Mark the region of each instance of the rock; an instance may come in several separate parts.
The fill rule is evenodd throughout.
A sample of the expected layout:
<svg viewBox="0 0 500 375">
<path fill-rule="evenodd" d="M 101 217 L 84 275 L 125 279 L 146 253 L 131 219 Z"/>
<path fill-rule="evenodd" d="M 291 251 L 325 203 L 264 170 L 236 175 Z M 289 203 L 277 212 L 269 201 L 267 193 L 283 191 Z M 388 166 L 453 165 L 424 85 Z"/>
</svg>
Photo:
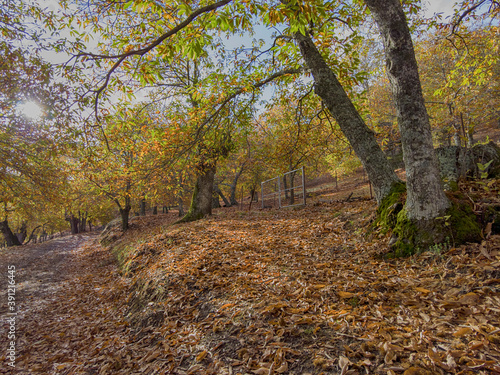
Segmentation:
<svg viewBox="0 0 500 375">
<path fill-rule="evenodd" d="M 440 166 L 441 176 L 445 185 L 445 189 L 450 190 L 454 189 L 456 183 L 462 174 L 465 176 L 481 178 L 482 172 L 487 173 L 488 177 L 492 177 L 500 175 L 500 148 L 493 142 L 486 144 L 477 144 L 470 149 L 466 149 L 462 147 L 455 146 L 439 147 L 436 151 Z M 486 165 L 491 161 L 488 167 L 482 170 L 477 165 Z"/>
</svg>

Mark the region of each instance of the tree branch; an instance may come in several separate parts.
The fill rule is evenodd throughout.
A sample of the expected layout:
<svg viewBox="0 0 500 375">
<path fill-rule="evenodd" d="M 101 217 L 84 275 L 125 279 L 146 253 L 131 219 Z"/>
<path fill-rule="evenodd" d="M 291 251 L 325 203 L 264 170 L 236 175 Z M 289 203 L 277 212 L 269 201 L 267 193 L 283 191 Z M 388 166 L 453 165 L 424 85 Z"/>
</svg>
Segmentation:
<svg viewBox="0 0 500 375">
<path fill-rule="evenodd" d="M 135 55 L 142 56 L 152 50 L 165 41 L 165 40 L 179 32 L 190 24 L 199 16 L 217 9 L 231 2 L 233 0 L 222 0 L 213 4 L 202 7 L 193 12 L 182 22 L 167 32 L 163 34 L 145 47 L 116 55 L 101 55 L 89 53 L 82 53 L 77 55 L 76 58 L 87 56 L 96 59 L 118 59 L 113 66 L 107 73 L 103 84 L 96 92 L 95 109 L 97 117 L 97 109 L 99 96 L 107 86 L 113 73 L 121 64 L 127 58 Z"/>
</svg>

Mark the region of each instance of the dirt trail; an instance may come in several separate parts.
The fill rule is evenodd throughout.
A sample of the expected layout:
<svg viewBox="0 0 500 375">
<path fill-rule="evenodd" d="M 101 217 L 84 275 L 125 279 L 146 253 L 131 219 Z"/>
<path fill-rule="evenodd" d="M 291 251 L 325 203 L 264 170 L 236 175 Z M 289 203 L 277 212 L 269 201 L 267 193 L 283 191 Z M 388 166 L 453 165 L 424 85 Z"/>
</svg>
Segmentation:
<svg viewBox="0 0 500 375">
<path fill-rule="evenodd" d="M 15 266 L 16 302 L 19 320 L 32 310 L 39 308 L 52 300 L 56 291 L 63 287 L 64 283 L 71 277 L 66 266 L 73 259 L 75 250 L 90 237 L 80 235 L 55 239 L 41 244 L 35 244 L 17 248 L 11 248 L 3 250 L 0 256 L 0 269 L 2 273 L 0 280 L 0 316 L 3 322 L 8 312 L 7 307 L 7 270 L 9 266 Z"/>
<path fill-rule="evenodd" d="M 94 234 L 87 234 L 56 239 L 45 243 L 4 250 L 0 254 L 0 300 L 1 304 L 0 311 L 1 322 L 0 331 L 0 374 L 89 374 L 98 373 L 100 366 L 91 362 L 99 357 L 99 351 L 95 349 L 100 339 L 110 333 L 123 333 L 127 325 L 122 321 L 124 309 L 123 281 L 118 275 L 113 256 L 99 247 Z M 15 305 L 17 312 L 15 319 L 16 351 L 15 368 L 9 365 L 8 349 L 11 341 L 8 337 L 11 327 L 11 321 L 7 304 L 8 298 L 8 266 L 15 265 Z"/>
</svg>

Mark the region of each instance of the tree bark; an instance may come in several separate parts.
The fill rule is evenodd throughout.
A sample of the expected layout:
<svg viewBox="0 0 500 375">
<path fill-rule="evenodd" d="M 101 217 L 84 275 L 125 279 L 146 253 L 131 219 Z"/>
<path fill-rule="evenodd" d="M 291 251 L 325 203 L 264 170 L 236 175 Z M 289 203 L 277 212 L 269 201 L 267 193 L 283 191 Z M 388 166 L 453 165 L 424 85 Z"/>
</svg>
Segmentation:
<svg viewBox="0 0 500 375">
<path fill-rule="evenodd" d="M 230 207 L 231 205 L 230 201 L 228 200 L 220 189 L 218 185 L 215 185 L 214 188 L 214 192 L 216 192 L 222 199 L 224 203 L 225 207 Z"/>
<path fill-rule="evenodd" d="M 183 217 L 184 215 L 184 207 L 182 198 L 179 197 L 178 200 L 178 215 L 179 217 Z"/>
<path fill-rule="evenodd" d="M 79 210 L 79 220 L 78 229 L 78 233 L 81 233 L 86 231 L 86 227 L 87 223 L 88 212 L 82 213 Z"/>
<path fill-rule="evenodd" d="M 43 226 L 41 225 L 39 225 L 33 229 L 26 244 L 29 244 L 35 237 L 35 231 L 41 227 Z"/>
<path fill-rule="evenodd" d="M 221 208 L 220 200 L 219 199 L 219 195 L 215 192 L 213 192 L 212 201 L 212 207 L 213 209 L 217 208 Z"/>
<path fill-rule="evenodd" d="M 71 232 L 73 235 L 79 233 L 79 223 L 80 221 L 78 217 L 75 217 L 72 213 L 68 215 L 66 215 L 66 222 L 67 220 L 70 224 Z"/>
<path fill-rule="evenodd" d="M 146 216 L 146 199 L 144 198 L 142 198 L 140 204 L 140 215 L 142 216 Z"/>
<path fill-rule="evenodd" d="M 206 163 L 200 169 L 200 173 L 197 178 L 191 202 L 191 205 L 187 213 L 179 222 L 185 222 L 194 221 L 204 217 L 204 216 L 212 214 L 213 187 L 216 168 L 216 163 Z"/>
<path fill-rule="evenodd" d="M 11 230 L 8 224 L 8 220 L 6 218 L 4 221 L 0 222 L 0 229 L 6 242 L 8 248 L 9 247 L 15 246 L 19 246 L 22 244 L 21 243 L 18 238 Z"/>
<path fill-rule="evenodd" d="M 16 235 L 18 239 L 21 244 L 24 242 L 27 237 L 27 224 L 24 220 L 20 228 L 18 228 Z"/>
<path fill-rule="evenodd" d="M 125 202 L 124 206 L 121 205 L 119 200 L 117 196 L 114 200 L 119 209 L 119 210 L 121 217 L 122 225 L 122 229 L 125 233 L 130 227 L 129 222 L 130 212 L 132 207 L 131 204 L 131 200 L 130 193 L 132 185 L 130 180 L 127 180 L 126 182 L 124 202 L 125 200 Z"/>
<path fill-rule="evenodd" d="M 244 170 L 244 164 L 235 175 L 233 181 L 230 186 L 230 205 L 232 206 L 236 206 L 239 204 L 236 197 L 237 183 Z"/>
<path fill-rule="evenodd" d="M 445 194 L 441 182 L 437 158 L 433 145 L 430 124 L 422 92 L 416 59 L 408 25 L 400 0 L 365 0 L 379 28 L 384 43 L 388 75 L 391 85 L 396 105 L 407 178 L 407 192 L 406 209 L 408 218 L 412 220 L 430 220 L 440 216 L 450 207 L 450 203 Z"/>
<path fill-rule="evenodd" d="M 315 93 L 321 98 L 332 115 L 335 119 L 361 161 L 373 185 L 376 199 L 379 204 L 390 193 L 393 186 L 400 181 L 377 142 L 374 134 L 366 125 L 335 75 L 319 52 L 309 35 L 296 32 L 295 37 L 302 55 L 314 78 L 315 84 Z"/>
<path fill-rule="evenodd" d="M 131 208 L 131 206 L 129 205 L 123 208 L 119 208 L 122 222 L 122 229 L 123 231 L 127 231 L 129 228 L 129 215 Z"/>
</svg>

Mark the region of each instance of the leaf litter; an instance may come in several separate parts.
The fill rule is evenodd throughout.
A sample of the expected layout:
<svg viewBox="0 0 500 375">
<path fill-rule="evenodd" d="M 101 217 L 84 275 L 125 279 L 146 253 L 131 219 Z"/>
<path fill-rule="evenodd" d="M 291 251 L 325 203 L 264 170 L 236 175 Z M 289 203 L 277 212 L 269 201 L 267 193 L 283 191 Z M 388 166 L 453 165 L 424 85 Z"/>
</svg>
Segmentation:
<svg viewBox="0 0 500 375">
<path fill-rule="evenodd" d="M 25 373 L 64 374 L 475 374 L 500 374 L 500 236 L 488 234 L 482 243 L 452 248 L 446 252 L 435 251 L 404 259 L 386 260 L 388 238 L 368 237 L 365 230 L 376 208 L 372 200 L 347 203 L 325 203 L 298 209 L 243 212 L 216 211 L 214 216 L 194 223 L 168 226 L 174 217 L 161 216 L 134 221 L 133 229 L 112 245 L 125 253 L 120 276 L 109 250 L 92 241 L 76 251 L 73 261 L 65 266 L 74 277 L 55 293 L 54 302 L 21 321 L 18 365 Z"/>
</svg>

